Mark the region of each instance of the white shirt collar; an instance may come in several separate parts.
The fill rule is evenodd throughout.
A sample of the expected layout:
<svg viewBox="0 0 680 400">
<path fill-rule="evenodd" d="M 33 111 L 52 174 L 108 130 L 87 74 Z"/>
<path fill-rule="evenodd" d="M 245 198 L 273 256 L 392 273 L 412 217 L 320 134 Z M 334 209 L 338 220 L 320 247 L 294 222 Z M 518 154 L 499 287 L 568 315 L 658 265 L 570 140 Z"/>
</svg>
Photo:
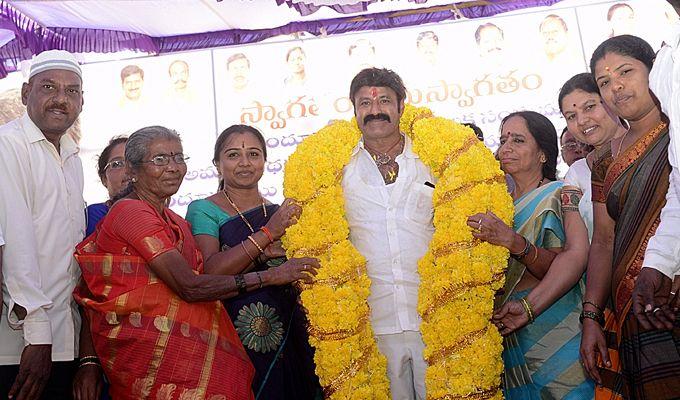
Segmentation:
<svg viewBox="0 0 680 400">
<path fill-rule="evenodd" d="M 47 140 L 42 132 L 32 120 L 26 111 L 21 117 L 21 121 L 29 141 L 32 144 L 43 140 Z M 79 146 L 68 133 L 65 133 L 60 139 L 61 152 L 64 158 L 79 152 Z"/>
<path fill-rule="evenodd" d="M 401 155 L 407 158 L 417 159 L 420 157 L 412 150 L 412 141 L 408 135 L 401 133 L 405 138 L 404 149 Z M 362 137 L 352 151 L 351 156 L 355 156 L 360 150 L 365 149 L 363 138 L 363 135 Z"/>
</svg>

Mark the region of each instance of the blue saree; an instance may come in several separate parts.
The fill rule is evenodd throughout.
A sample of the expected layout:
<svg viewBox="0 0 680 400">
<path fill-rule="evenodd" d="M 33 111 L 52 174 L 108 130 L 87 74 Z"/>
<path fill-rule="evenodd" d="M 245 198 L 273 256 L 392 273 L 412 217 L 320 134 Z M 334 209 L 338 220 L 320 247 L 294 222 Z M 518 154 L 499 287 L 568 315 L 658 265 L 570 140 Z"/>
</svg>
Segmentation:
<svg viewBox="0 0 680 400">
<path fill-rule="evenodd" d="M 581 336 L 581 327 L 578 319 L 581 309 L 582 294 L 580 285 L 577 284 L 543 313 L 531 324 L 505 338 L 503 357 L 505 367 L 504 384 L 504 394 L 506 399 L 536 400 L 543 399 L 564 399 L 585 400 L 594 398 L 594 382 L 588 379 L 579 361 L 579 348 Z M 515 201 L 514 230 L 525 237 L 537 246 L 545 248 L 563 247 L 566 235 L 563 228 L 560 197 L 562 182 L 551 182 L 532 191 Z M 526 267 L 512 258 L 509 263 L 506 282 L 506 296 L 503 301 L 510 299 L 517 300 L 527 295 L 530 290 L 514 291 L 517 285 L 526 271 Z"/>
</svg>

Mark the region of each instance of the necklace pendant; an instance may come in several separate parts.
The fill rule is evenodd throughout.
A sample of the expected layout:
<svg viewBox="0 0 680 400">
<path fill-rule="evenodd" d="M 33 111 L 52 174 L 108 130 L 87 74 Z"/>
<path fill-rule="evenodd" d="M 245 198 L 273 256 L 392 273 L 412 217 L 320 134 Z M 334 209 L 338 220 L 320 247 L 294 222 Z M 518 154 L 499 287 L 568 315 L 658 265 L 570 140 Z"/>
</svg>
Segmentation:
<svg viewBox="0 0 680 400">
<path fill-rule="evenodd" d="M 391 162 L 391 158 L 389 155 L 385 154 L 379 154 L 377 155 L 373 155 L 374 162 L 379 166 L 386 165 Z"/>
</svg>

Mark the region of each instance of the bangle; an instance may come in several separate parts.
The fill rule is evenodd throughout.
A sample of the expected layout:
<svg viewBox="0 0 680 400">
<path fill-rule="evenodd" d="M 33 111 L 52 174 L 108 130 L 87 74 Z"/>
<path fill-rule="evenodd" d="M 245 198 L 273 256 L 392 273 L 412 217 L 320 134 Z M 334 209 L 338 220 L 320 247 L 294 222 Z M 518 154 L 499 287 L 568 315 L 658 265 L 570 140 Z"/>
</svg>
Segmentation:
<svg viewBox="0 0 680 400">
<path fill-rule="evenodd" d="M 270 244 L 274 242 L 274 240 L 273 235 L 272 235 L 270 230 L 265 226 L 264 226 L 259 229 L 266 235 L 270 242 Z"/>
<path fill-rule="evenodd" d="M 599 312 L 599 313 L 603 313 L 604 312 L 602 308 L 598 305 L 593 302 L 589 301 L 583 301 L 582 303 L 582 307 L 583 307 L 587 304 L 591 305 L 596 308 Z"/>
<path fill-rule="evenodd" d="M 579 317 L 579 320 L 581 324 L 583 324 L 583 320 L 586 319 L 591 319 L 595 321 L 601 326 L 604 324 L 604 319 L 602 315 L 592 311 L 582 311 Z"/>
<path fill-rule="evenodd" d="M 239 294 L 245 294 L 247 291 L 247 287 L 244 276 L 243 274 L 236 274 L 238 275 L 234 275 L 234 277 L 237 289 Z"/>
<path fill-rule="evenodd" d="M 534 316 L 533 310 L 531 306 L 527 300 L 526 297 L 521 297 L 520 301 L 526 312 L 529 319 L 529 323 L 533 323 L 535 319 Z"/>
<path fill-rule="evenodd" d="M 84 356 L 79 359 L 79 362 L 92 361 L 94 361 L 99 362 L 99 358 L 96 356 Z"/>
<path fill-rule="evenodd" d="M 535 252 L 534 256 L 531 261 L 528 262 L 524 265 L 533 265 L 536 261 L 538 258 L 538 247 L 532 244 L 531 245 Z"/>
<path fill-rule="evenodd" d="M 261 253 L 263 253 L 263 249 L 262 248 L 255 240 L 252 236 L 248 236 L 247 238 L 252 242 L 259 251 Z"/>
<path fill-rule="evenodd" d="M 251 254 L 248 251 L 244 244 L 244 241 L 240 242 L 240 243 L 244 251 L 251 260 L 251 262 L 255 263 L 255 260 Z"/>
<path fill-rule="evenodd" d="M 526 257 L 529 252 L 531 248 L 531 244 L 528 239 L 525 238 L 527 237 L 522 236 L 525 242 L 525 246 L 523 250 L 519 253 L 510 253 L 512 257 L 518 260 L 523 258 Z"/>
<path fill-rule="evenodd" d="M 255 272 L 257 277 L 259 281 L 259 284 L 258 289 L 262 288 L 263 286 L 263 282 L 261 278 L 260 272 L 258 271 Z"/>
<path fill-rule="evenodd" d="M 78 368 L 81 368 L 87 365 L 95 365 L 101 368 L 101 364 L 99 362 L 91 361 L 87 361 L 85 362 L 80 362 L 78 366 Z"/>
</svg>

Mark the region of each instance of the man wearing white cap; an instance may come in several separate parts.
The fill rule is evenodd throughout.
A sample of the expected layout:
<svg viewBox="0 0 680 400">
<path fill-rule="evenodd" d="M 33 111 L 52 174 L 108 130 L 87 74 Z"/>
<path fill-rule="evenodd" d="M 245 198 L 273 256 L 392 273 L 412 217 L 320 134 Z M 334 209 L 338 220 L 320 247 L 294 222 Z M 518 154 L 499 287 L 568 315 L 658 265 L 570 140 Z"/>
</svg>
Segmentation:
<svg viewBox="0 0 680 400">
<path fill-rule="evenodd" d="M 54 50 L 41 53 L 33 59 L 28 82 L 22 86 L 22 102 L 27 108 L 23 116 L 0 127 L 0 229 L 4 232 L 5 245 L 2 264 L 4 282 L 2 288 L 5 305 L 0 320 L 0 399 L 62 399 L 71 398 L 73 376 L 76 372 L 81 320 L 71 293 L 79 277 L 79 268 L 73 256 L 74 246 L 84 238 L 85 222 L 83 191 L 83 173 L 77 145 L 66 132 L 80 115 L 83 103 L 81 70 L 74 56 L 66 51 Z"/>
</svg>

